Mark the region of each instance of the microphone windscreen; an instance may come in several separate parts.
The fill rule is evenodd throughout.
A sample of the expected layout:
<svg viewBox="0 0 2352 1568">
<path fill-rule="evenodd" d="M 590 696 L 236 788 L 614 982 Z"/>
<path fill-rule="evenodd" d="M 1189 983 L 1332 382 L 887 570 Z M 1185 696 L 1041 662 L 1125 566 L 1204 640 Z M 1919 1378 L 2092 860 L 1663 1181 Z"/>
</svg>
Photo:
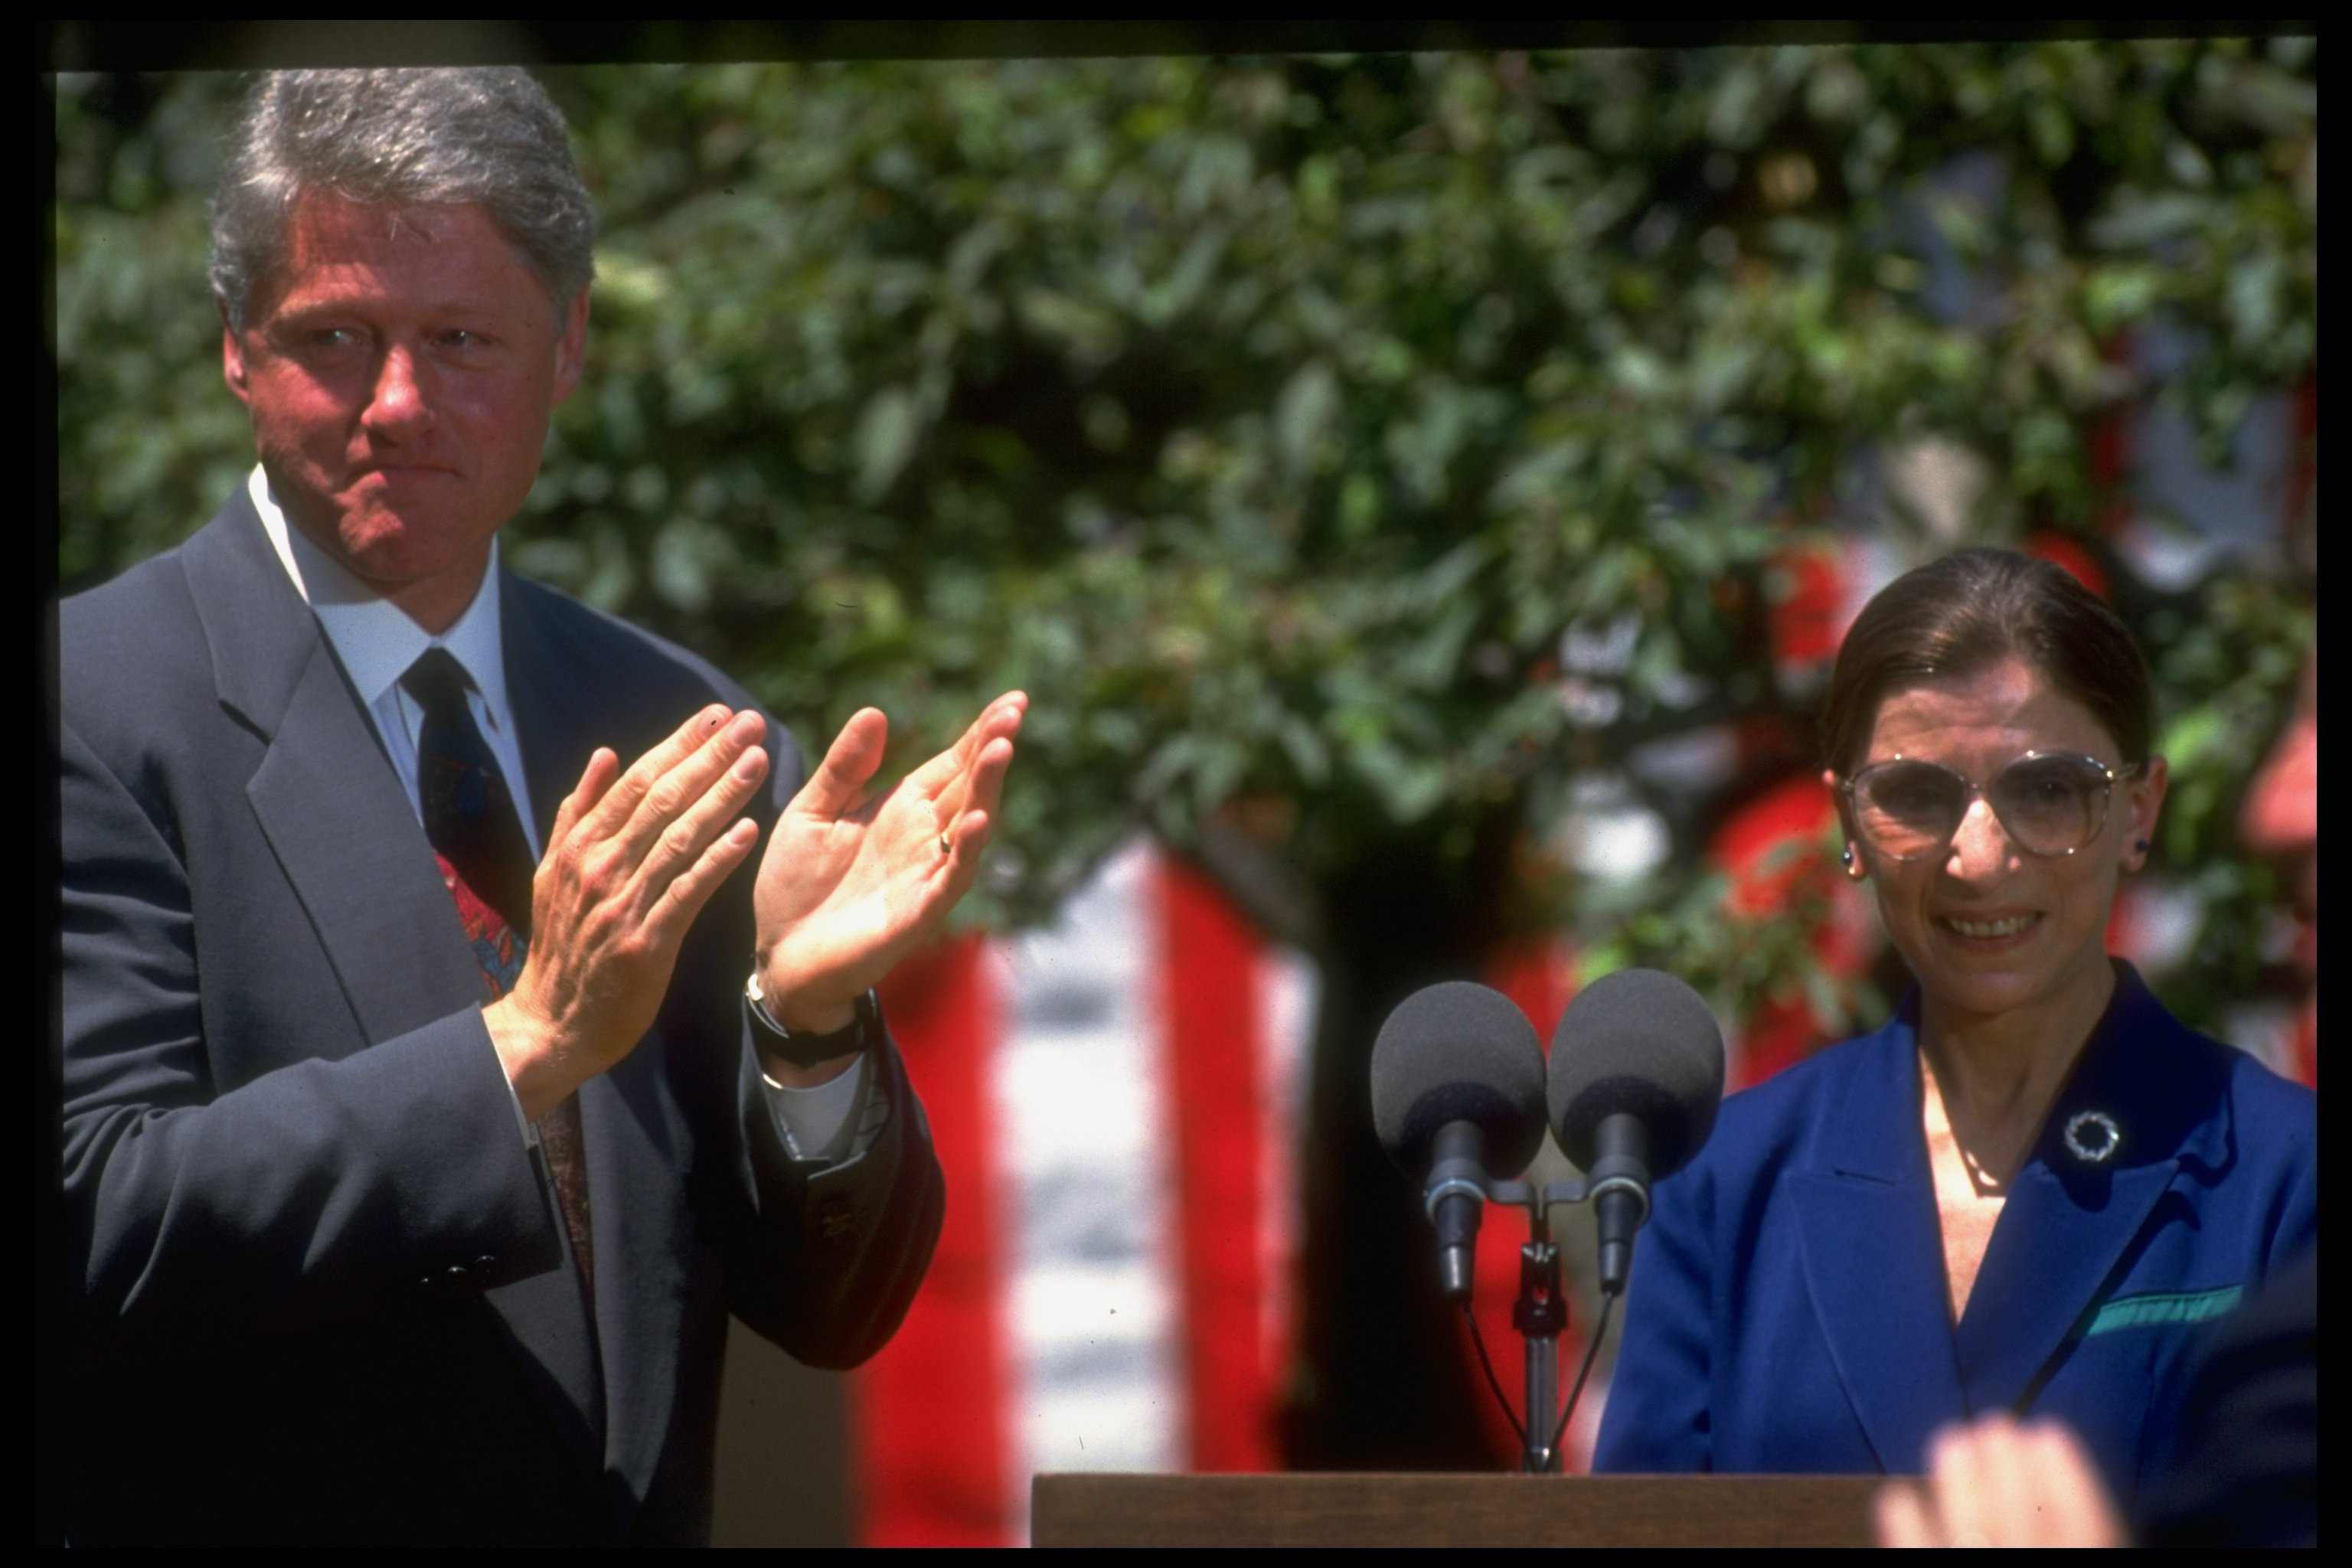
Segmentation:
<svg viewBox="0 0 2352 1568">
<path fill-rule="evenodd" d="M 1545 1063 L 1538 1033 L 1516 1004 L 1489 987 L 1465 982 L 1445 982 L 1422 989 L 1396 1006 L 1379 1032 L 1372 1058 L 1371 1081 L 1375 1128 L 1389 1156 L 1417 1180 L 1426 1175 L 1432 1162 L 1432 1145 L 1440 1129 L 1452 1121 L 1471 1121 L 1483 1131 L 1482 1162 L 1493 1180 L 1515 1179 L 1532 1161 L 1543 1137 Z"/>
<path fill-rule="evenodd" d="M 1652 1178 L 1661 1178 L 1682 1167 L 1703 1145 L 1712 1131 L 1724 1089 L 1725 1053 L 1720 1027 L 1704 1001 L 1685 982 L 1658 971 L 1636 968 L 1611 973 L 1582 990 L 1567 1008 L 1555 1033 L 1548 1093 L 1552 1130 L 1562 1152 L 1580 1169 L 1591 1168 L 1596 1131 L 1608 1115 L 1626 1111 L 1640 1117 L 1649 1131 Z"/>
</svg>

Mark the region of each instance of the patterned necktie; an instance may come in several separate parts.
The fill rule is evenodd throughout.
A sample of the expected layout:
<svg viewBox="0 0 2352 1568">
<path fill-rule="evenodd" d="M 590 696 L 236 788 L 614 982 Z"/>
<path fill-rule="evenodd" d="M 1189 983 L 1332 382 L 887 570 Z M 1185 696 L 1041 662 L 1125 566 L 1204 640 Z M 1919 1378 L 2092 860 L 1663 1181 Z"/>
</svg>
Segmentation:
<svg viewBox="0 0 2352 1568">
<path fill-rule="evenodd" d="M 510 990 L 529 952 L 533 863 L 503 775 L 467 705 L 470 679 L 452 654 L 433 647 L 414 663 L 401 682 L 425 710 L 417 742 L 418 784 L 424 826 L 484 977 L 487 997 L 494 1001 Z M 588 1193 L 579 1103 L 575 1093 L 534 1123 L 551 1173 L 584 1290 L 593 1304 L 593 1267 Z"/>
</svg>

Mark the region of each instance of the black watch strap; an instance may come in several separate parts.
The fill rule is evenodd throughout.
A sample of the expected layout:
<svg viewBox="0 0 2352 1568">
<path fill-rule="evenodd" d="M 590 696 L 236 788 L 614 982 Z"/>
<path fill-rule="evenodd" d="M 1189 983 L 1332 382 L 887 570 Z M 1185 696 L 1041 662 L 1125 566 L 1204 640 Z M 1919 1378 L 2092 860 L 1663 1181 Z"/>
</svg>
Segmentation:
<svg viewBox="0 0 2352 1568">
<path fill-rule="evenodd" d="M 768 1011 L 755 969 L 747 982 L 744 997 L 745 1009 L 755 1038 L 770 1052 L 796 1066 L 812 1067 L 862 1050 L 878 1035 L 878 1000 L 871 989 L 857 997 L 852 1020 L 841 1028 L 824 1034 L 796 1033 L 786 1028 Z"/>
</svg>

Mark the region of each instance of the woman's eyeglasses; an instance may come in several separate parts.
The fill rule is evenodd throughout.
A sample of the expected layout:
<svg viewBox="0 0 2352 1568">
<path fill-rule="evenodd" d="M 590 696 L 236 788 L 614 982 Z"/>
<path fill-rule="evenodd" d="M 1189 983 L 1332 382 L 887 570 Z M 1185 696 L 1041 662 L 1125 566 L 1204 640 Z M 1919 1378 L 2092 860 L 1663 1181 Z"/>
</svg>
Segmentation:
<svg viewBox="0 0 2352 1568">
<path fill-rule="evenodd" d="M 1922 760 L 1897 758 L 1869 764 L 1838 784 L 1849 800 L 1856 830 L 1880 853 L 1898 860 L 1916 860 L 1939 853 L 1949 844 L 1974 800 L 1981 795 L 2011 837 L 2025 851 L 2046 858 L 2070 855 L 2095 840 L 2104 826 L 2114 783 L 2139 770 L 2139 763 L 2117 770 L 2081 753 L 2030 752 L 2005 766 L 1984 789 L 1949 768 Z"/>
</svg>

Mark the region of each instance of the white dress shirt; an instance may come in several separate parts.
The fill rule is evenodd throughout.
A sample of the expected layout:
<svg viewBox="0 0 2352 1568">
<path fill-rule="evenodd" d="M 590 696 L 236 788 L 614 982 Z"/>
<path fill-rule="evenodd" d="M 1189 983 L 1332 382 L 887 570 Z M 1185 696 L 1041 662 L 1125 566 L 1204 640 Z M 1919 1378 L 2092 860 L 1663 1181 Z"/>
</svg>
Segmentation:
<svg viewBox="0 0 2352 1568">
<path fill-rule="evenodd" d="M 364 704 L 420 824 L 423 813 L 417 777 L 417 748 L 424 710 L 400 679 L 429 647 L 442 647 L 464 668 L 472 683 L 468 707 L 504 775 L 520 828 L 535 862 L 542 851 L 507 686 L 502 651 L 499 594 L 488 590 L 498 575 L 498 544 L 494 537 L 482 590 L 447 632 L 434 637 L 289 523 L 269 488 L 264 468 L 255 466 L 247 490 L 273 548 L 293 584 L 312 608 L 326 639 Z M 834 1079 L 809 1089 L 786 1088 L 761 1075 L 778 1133 L 795 1156 L 837 1163 L 862 1152 L 873 1141 L 882 1119 L 868 1103 L 871 1068 L 862 1051 Z M 537 1138 L 516 1099 L 516 1116 L 527 1143 Z"/>
</svg>

